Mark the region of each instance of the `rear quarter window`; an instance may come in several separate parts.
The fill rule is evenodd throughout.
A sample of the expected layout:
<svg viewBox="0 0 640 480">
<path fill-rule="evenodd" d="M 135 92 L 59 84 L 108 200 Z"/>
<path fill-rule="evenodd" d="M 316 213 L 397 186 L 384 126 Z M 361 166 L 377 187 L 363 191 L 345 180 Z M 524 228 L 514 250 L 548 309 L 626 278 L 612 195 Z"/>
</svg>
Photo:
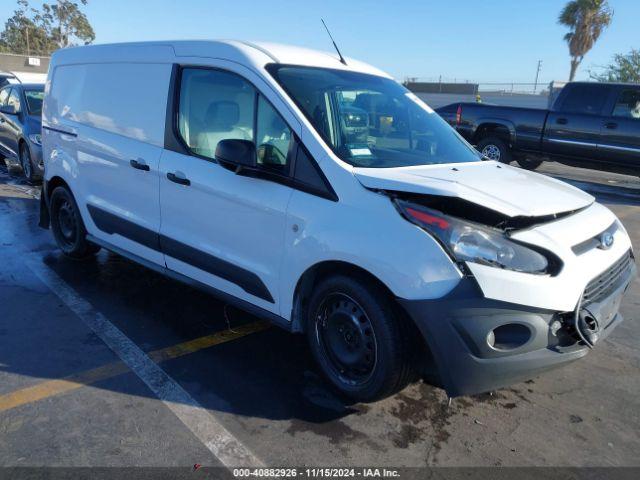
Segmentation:
<svg viewBox="0 0 640 480">
<path fill-rule="evenodd" d="M 77 123 L 124 136 L 147 143 L 162 146 L 164 142 L 164 132 L 167 98 L 172 66 L 168 64 L 131 64 L 106 63 L 94 64 L 59 66 L 55 68 L 51 90 L 45 109 L 45 118 L 52 123 Z"/>
<path fill-rule="evenodd" d="M 624 118 L 640 120 L 640 88 L 636 88 L 634 89 L 624 89 L 619 95 L 613 110 L 612 116 L 620 118 Z"/>
<path fill-rule="evenodd" d="M 605 88 L 601 85 L 595 84 L 577 84 L 570 86 L 562 102 L 560 111 L 568 113 L 595 115 L 600 115 L 609 94 L 609 89 Z"/>
</svg>

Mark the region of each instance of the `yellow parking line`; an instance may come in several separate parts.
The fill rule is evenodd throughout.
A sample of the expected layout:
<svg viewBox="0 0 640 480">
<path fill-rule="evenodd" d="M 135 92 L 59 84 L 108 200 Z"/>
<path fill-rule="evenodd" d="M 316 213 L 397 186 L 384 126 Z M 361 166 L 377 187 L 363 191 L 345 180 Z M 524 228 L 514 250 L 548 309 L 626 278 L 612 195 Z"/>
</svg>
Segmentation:
<svg viewBox="0 0 640 480">
<path fill-rule="evenodd" d="M 115 377 L 129 371 L 128 367 L 123 363 L 119 361 L 59 379 L 42 382 L 42 383 L 0 396 L 0 412 L 80 388 L 106 379 Z M 226 330 L 151 352 L 147 354 L 155 363 L 159 363 L 187 355 L 207 348 L 234 340 L 269 328 L 271 324 L 261 321 L 236 327 L 232 330 Z"/>
</svg>

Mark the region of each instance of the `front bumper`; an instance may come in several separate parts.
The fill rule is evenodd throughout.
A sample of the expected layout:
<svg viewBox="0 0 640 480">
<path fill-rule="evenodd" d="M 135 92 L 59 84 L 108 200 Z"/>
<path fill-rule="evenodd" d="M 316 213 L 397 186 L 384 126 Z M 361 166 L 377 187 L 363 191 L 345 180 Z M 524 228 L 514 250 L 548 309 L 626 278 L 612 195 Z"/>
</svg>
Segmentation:
<svg viewBox="0 0 640 480">
<path fill-rule="evenodd" d="M 492 391 L 533 377 L 540 373 L 578 359 L 586 355 L 589 349 L 572 328 L 574 313 L 534 309 L 500 301 L 486 299 L 473 278 L 466 278 L 446 297 L 435 300 L 398 300 L 412 318 L 419 329 L 434 358 L 442 386 L 451 397 Z M 596 303 L 585 306 L 598 323 L 598 343 L 609 335 L 624 318 L 618 311 L 622 297 L 636 272 L 635 264 L 631 263 L 630 267 L 610 293 Z"/>
</svg>

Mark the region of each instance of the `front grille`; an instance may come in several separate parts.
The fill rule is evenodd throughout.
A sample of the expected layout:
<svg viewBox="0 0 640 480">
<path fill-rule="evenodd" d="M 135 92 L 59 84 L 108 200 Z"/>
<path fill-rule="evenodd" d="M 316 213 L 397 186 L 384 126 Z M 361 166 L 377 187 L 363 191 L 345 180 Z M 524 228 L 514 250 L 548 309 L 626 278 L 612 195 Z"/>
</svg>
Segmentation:
<svg viewBox="0 0 640 480">
<path fill-rule="evenodd" d="M 631 251 L 628 251 L 622 258 L 615 263 L 607 270 L 592 280 L 587 286 L 583 295 L 583 305 L 587 305 L 601 300 L 606 297 L 622 284 L 621 283 L 626 275 L 632 267 L 633 260 Z"/>
<path fill-rule="evenodd" d="M 612 225 L 602 232 L 595 236 L 576 245 L 572 247 L 573 252 L 577 255 L 581 255 L 595 248 L 600 247 L 601 243 L 601 238 L 603 234 L 608 233 L 613 235 L 617 232 L 618 228 L 618 223 L 616 220 Z"/>
</svg>

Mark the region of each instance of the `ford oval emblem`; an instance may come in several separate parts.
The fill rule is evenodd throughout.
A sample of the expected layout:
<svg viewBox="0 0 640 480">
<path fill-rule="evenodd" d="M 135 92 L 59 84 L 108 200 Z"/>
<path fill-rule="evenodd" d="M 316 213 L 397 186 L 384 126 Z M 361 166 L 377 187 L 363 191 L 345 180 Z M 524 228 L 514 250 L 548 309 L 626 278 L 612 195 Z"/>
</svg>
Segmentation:
<svg viewBox="0 0 640 480">
<path fill-rule="evenodd" d="M 610 249 L 613 245 L 614 241 L 614 237 L 610 232 L 606 232 L 601 235 L 600 240 L 600 248 L 605 250 Z"/>
</svg>

